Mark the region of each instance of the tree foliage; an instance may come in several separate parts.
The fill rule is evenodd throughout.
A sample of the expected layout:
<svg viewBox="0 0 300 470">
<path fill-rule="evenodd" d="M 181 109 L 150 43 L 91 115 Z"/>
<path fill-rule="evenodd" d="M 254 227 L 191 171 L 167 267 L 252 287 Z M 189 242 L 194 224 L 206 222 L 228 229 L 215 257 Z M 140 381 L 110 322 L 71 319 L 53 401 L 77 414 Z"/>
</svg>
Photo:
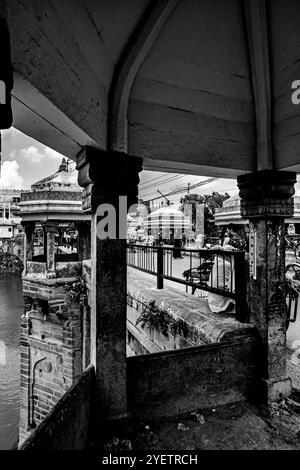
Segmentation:
<svg viewBox="0 0 300 470">
<path fill-rule="evenodd" d="M 205 234 L 209 236 L 218 236 L 218 230 L 214 223 L 214 216 L 216 208 L 220 208 L 223 207 L 223 204 L 226 199 L 230 198 L 230 195 L 226 192 L 224 195 L 214 191 L 210 194 L 202 195 L 194 194 L 190 194 L 185 196 L 181 198 L 180 202 L 182 205 L 182 211 L 184 208 L 184 204 L 192 204 L 192 220 L 193 230 L 195 230 L 196 224 L 196 208 L 197 204 L 204 204 L 205 207 L 204 212 L 204 222 Z"/>
</svg>

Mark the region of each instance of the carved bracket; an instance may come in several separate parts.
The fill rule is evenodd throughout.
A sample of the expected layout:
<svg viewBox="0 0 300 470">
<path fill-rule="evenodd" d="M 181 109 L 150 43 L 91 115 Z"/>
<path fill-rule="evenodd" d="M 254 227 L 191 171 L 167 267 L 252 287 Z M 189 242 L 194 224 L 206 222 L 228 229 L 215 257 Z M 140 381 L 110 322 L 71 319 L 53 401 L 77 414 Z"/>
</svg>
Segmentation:
<svg viewBox="0 0 300 470">
<path fill-rule="evenodd" d="M 142 159 L 137 157 L 133 157 L 121 152 L 113 151 L 102 151 L 89 147 L 85 147 L 79 154 L 77 159 L 78 181 L 80 185 L 84 187 L 83 198 L 83 206 L 85 211 L 90 210 L 96 210 L 99 204 L 118 200 L 119 195 L 126 195 L 128 198 L 128 205 L 137 203 L 139 177 L 139 173 L 142 169 Z"/>
<path fill-rule="evenodd" d="M 253 173 L 239 176 L 237 181 L 239 189 L 239 193 L 241 200 L 241 213 L 242 217 L 248 218 L 268 216 L 271 217 L 291 217 L 294 212 L 294 205 L 293 196 L 295 191 L 294 186 L 296 182 L 296 172 L 290 172 L 271 170 L 264 170 Z"/>
</svg>

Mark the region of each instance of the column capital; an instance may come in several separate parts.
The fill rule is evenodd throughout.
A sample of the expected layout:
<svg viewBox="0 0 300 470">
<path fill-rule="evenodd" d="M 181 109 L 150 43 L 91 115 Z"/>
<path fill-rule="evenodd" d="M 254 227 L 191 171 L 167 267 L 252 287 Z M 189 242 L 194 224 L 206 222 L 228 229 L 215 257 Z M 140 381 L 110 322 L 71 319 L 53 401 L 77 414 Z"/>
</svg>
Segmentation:
<svg viewBox="0 0 300 470">
<path fill-rule="evenodd" d="M 137 201 L 139 177 L 139 172 L 142 171 L 142 159 L 138 157 L 134 157 L 121 152 L 111 150 L 105 151 L 86 146 L 82 150 L 77 156 L 78 184 L 84 188 L 83 195 L 84 200 L 83 202 L 84 210 L 95 209 L 100 203 L 107 202 L 121 195 L 127 195 L 129 206 Z"/>
<path fill-rule="evenodd" d="M 294 212 L 293 196 L 295 191 L 294 186 L 297 180 L 295 172 L 272 170 L 264 170 L 238 176 L 237 181 L 239 189 L 239 193 L 241 200 L 241 215 L 246 218 L 269 217 L 289 217 L 293 216 Z"/>
</svg>

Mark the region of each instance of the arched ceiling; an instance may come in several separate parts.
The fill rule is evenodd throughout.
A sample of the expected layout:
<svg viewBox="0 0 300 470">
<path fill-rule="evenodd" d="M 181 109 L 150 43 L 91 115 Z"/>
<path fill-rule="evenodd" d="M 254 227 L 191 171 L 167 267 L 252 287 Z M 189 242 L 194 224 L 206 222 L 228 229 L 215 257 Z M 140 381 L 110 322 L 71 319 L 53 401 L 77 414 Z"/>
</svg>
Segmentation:
<svg viewBox="0 0 300 470">
<path fill-rule="evenodd" d="M 238 0 L 221 1 L 217 0 L 187 0 L 178 4 L 138 72 L 131 93 L 128 112 L 129 130 L 129 153 L 142 155 L 145 159 L 167 161 L 171 158 L 174 164 L 184 158 L 187 164 L 230 168 L 233 161 L 235 170 L 246 170 L 251 171 L 254 167 L 255 153 L 255 128 L 251 76 L 246 41 L 246 35 L 241 4 Z"/>
<path fill-rule="evenodd" d="M 14 125 L 20 130 L 74 159 L 84 144 L 104 149 L 112 148 L 143 157 L 147 169 L 230 177 L 264 168 L 291 169 L 298 170 L 300 161 L 299 107 L 291 103 L 291 82 L 300 78 L 300 4 L 298 0 L 101 0 L 0 0 L 0 15 L 6 18 L 10 30 L 12 59 L 15 72 L 15 84 L 13 92 Z"/>
<path fill-rule="evenodd" d="M 292 93 L 291 86 L 292 82 L 296 80 L 300 80 L 300 2 L 297 0 L 274 0 L 269 2 L 270 56 L 273 100 L 272 104 L 273 120 L 273 144 L 276 166 L 280 168 L 294 169 L 299 172 L 300 168 L 300 105 L 293 104 L 291 98 Z"/>
</svg>

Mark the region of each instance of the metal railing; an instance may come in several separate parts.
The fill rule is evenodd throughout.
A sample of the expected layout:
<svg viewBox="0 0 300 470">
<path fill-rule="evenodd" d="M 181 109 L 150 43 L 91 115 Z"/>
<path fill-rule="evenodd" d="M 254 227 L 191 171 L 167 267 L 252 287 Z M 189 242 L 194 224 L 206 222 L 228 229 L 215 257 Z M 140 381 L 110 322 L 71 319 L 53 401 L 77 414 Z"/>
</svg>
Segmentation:
<svg viewBox="0 0 300 470">
<path fill-rule="evenodd" d="M 248 321 L 246 302 L 245 255 L 243 251 L 236 251 L 228 252 L 211 249 L 204 249 L 196 250 L 180 248 L 166 247 L 158 247 L 134 244 L 127 244 L 127 265 L 149 274 L 156 276 L 157 280 L 157 289 L 163 289 L 164 285 L 164 280 L 175 282 L 186 286 L 186 291 L 190 286 L 193 294 L 199 290 L 218 294 L 234 300 L 235 302 L 235 313 L 236 317 L 240 322 L 244 322 Z"/>
</svg>

